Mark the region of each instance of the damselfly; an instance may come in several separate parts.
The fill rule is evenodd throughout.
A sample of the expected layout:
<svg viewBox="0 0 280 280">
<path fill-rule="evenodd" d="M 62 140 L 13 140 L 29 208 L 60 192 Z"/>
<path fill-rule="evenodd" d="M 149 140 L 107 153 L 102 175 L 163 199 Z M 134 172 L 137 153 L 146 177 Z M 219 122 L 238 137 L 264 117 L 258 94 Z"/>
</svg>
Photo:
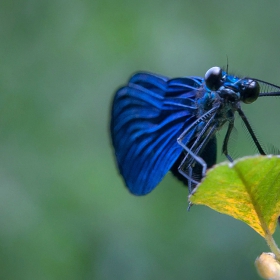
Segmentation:
<svg viewBox="0 0 280 280">
<path fill-rule="evenodd" d="M 229 161 L 233 161 L 228 151 L 228 144 L 231 133 L 234 127 L 235 113 L 239 114 L 254 142 L 260 154 L 264 155 L 265 153 L 241 107 L 242 103 L 250 104 L 260 97 L 267 96 L 280 96 L 280 87 L 260 80 L 247 77 L 241 78 L 230 74 L 218 67 L 212 67 L 206 73 L 204 78 L 192 76 L 171 79 L 158 75 L 144 72 L 133 75 L 127 85 L 117 91 L 113 101 L 111 124 L 111 136 L 119 169 L 129 190 L 136 195 L 144 195 L 153 190 L 169 170 L 188 186 L 190 193 L 205 174 L 207 169 L 216 163 L 217 146 L 216 133 L 227 123 L 227 129 L 222 146 L 222 151 Z"/>
</svg>

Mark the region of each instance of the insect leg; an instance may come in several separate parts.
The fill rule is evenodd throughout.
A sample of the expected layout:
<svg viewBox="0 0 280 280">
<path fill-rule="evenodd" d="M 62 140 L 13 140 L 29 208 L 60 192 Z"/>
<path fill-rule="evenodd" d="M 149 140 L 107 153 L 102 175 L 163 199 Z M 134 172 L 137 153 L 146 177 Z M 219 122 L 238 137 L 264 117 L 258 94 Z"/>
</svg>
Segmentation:
<svg viewBox="0 0 280 280">
<path fill-rule="evenodd" d="M 189 150 L 193 151 L 193 153 L 197 156 L 195 157 L 190 156 L 190 153 L 187 153 L 187 154 L 182 162 L 179 167 L 178 170 L 182 175 L 188 179 L 188 184 L 189 192 L 191 193 L 192 191 L 196 186 L 199 182 L 200 181 L 196 181 L 193 177 L 193 169 L 195 166 L 195 162 L 196 162 L 202 166 L 202 170 L 201 173 L 202 177 L 204 177 L 206 172 L 207 166 L 206 162 L 200 157 L 198 156 L 203 150 L 211 138 L 216 132 L 216 125 L 213 125 L 210 129 L 210 130 L 205 137 L 204 133 L 200 133 L 198 137 L 202 142 L 200 142 L 198 147 L 194 147 L 192 146 Z M 197 158 L 201 159 L 203 162 L 203 166 L 197 159 Z M 187 168 L 188 172 L 185 171 Z"/>
<path fill-rule="evenodd" d="M 184 130 L 182 134 L 178 137 L 177 141 L 184 149 L 184 144 L 182 142 L 183 140 L 190 130 L 197 126 L 197 125 L 203 121 L 206 121 L 211 117 L 213 113 L 217 113 L 216 112 L 219 107 L 220 106 L 216 106 L 201 116 L 194 122 Z"/>
<path fill-rule="evenodd" d="M 228 159 L 230 162 L 234 162 L 233 161 L 232 157 L 228 154 L 228 143 L 230 135 L 234 127 L 234 122 L 232 121 L 233 122 L 229 122 L 228 128 L 224 139 L 223 141 L 222 152 Z"/>
<path fill-rule="evenodd" d="M 192 191 L 199 182 L 193 179 L 193 172 L 194 162 L 196 162 L 202 166 L 202 177 L 204 177 L 206 172 L 207 166 L 206 162 L 200 157 L 198 155 L 203 149 L 206 145 L 211 137 L 216 131 L 216 125 L 213 123 L 216 113 L 215 111 L 214 113 L 208 121 L 200 132 L 192 146 L 190 148 L 182 142 L 183 138 L 179 137 L 178 142 L 184 149 L 186 151 L 186 155 L 180 165 L 178 169 L 179 173 L 183 175 L 188 181 L 188 186 L 190 194 Z M 203 116 L 197 120 L 201 122 L 205 121 Z M 210 131 L 206 134 L 207 131 L 212 124 Z"/>
<path fill-rule="evenodd" d="M 244 113 L 241 109 L 242 108 L 238 108 L 237 110 L 242 119 L 245 124 L 245 125 L 251 136 L 258 150 L 261 155 L 266 155 L 266 154 L 262 148 L 252 128 L 249 123 L 247 118 Z"/>
</svg>

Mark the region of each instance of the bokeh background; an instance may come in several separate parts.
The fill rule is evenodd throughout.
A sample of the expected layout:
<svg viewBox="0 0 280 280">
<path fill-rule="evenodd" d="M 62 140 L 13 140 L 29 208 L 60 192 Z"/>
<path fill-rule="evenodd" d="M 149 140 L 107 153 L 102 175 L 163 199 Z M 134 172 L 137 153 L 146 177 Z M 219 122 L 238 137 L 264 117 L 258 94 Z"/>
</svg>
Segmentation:
<svg viewBox="0 0 280 280">
<path fill-rule="evenodd" d="M 193 207 L 187 214 L 187 190 L 169 174 L 152 193 L 144 197 L 133 197 L 126 189 L 115 165 L 109 132 L 110 108 L 114 91 L 127 80 L 132 73 L 139 70 L 145 70 L 172 77 L 192 75 L 202 76 L 212 66 L 226 66 L 228 56 L 229 72 L 257 78 L 280 85 L 280 70 L 279 1 L 238 0 L 234 1 L 176 1 L 86 0 L 12 1 L 2 0 L 0 6 L 0 250 L 0 279 L 223 279 L 259 279 L 254 267 L 254 260 L 263 251 L 269 250 L 264 240 L 245 224 L 202 206 Z M 265 144 L 279 142 L 280 99 L 259 99 L 255 104 L 243 106 L 253 126 Z M 251 154 L 249 137 L 240 126 L 236 148 L 238 155 Z M 280 245 L 279 229 L 274 235 Z M 221 144 L 223 133 L 218 137 Z"/>
</svg>

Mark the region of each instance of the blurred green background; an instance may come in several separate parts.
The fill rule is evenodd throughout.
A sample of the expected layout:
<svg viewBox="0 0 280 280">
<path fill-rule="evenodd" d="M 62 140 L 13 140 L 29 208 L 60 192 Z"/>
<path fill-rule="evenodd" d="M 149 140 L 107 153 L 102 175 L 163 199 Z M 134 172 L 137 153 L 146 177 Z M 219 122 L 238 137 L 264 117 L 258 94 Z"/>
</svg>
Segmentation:
<svg viewBox="0 0 280 280">
<path fill-rule="evenodd" d="M 249 227 L 234 219 L 217 213 L 205 207 L 197 206 L 187 213 L 187 190 L 169 174 L 152 193 L 144 197 L 133 197 L 126 189 L 116 168 L 110 143 L 109 126 L 111 100 L 115 90 L 126 81 L 134 71 L 145 70 L 172 77 L 192 75 L 202 76 L 212 66 L 225 66 L 228 55 L 230 72 L 257 78 L 280 85 L 280 70 L 279 1 L 201 1 L 133 1 L 129 0 L 113 1 L 41 0 L 11 1 L 3 0 L 0 5 L 0 214 L 1 221 L 0 236 L 0 279 L 242 279 L 259 279 L 254 267 L 254 260 L 261 252 L 269 250 L 263 239 Z M 268 100 L 260 99 L 253 105 L 243 107 L 258 134 L 263 135 L 264 143 L 277 143 L 279 139 L 280 99 L 274 98 Z M 245 143 L 250 142 L 248 134 L 242 132 L 242 126 L 238 135 L 240 154 L 250 154 Z M 274 236 L 280 245 L 279 229 Z"/>
</svg>

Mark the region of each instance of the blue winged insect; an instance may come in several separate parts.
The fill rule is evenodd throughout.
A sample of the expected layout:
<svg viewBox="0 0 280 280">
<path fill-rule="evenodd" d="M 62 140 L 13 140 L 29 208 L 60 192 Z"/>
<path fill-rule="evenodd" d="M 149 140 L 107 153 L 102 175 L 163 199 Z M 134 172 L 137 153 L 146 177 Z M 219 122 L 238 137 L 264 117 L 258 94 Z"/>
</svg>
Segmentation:
<svg viewBox="0 0 280 280">
<path fill-rule="evenodd" d="M 115 94 L 112 106 L 111 127 L 112 141 L 119 170 L 130 192 L 136 195 L 144 195 L 152 191 L 169 171 L 186 184 L 190 193 L 205 175 L 207 169 L 216 163 L 217 146 L 216 133 L 227 123 L 227 129 L 222 146 L 222 152 L 231 163 L 233 160 L 228 151 L 228 144 L 234 125 L 236 111 L 244 123 L 258 151 L 262 155 L 266 154 L 253 131 L 241 107 L 242 103 L 250 104 L 260 97 L 267 96 L 280 96 L 280 87 L 260 80 L 247 77 L 241 78 L 230 74 L 218 67 L 212 67 L 206 73 L 204 78 L 194 76 L 175 78 L 170 79 L 160 75 L 144 72 L 133 75 L 126 86 L 119 89 Z"/>
</svg>

